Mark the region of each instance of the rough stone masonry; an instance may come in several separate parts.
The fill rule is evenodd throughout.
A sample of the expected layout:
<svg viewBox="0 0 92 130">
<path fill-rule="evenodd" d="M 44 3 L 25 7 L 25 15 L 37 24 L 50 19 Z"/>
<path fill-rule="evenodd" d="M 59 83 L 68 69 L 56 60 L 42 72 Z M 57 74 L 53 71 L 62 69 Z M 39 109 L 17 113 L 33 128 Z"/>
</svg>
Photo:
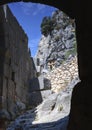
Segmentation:
<svg viewBox="0 0 92 130">
<path fill-rule="evenodd" d="M 29 80 L 34 77 L 35 77 L 35 73 L 36 71 L 34 65 L 33 60 L 29 52 L 30 52 L 28 46 L 28 38 L 27 36 L 20 25 L 19 24 L 16 19 L 11 12 L 8 6 L 4 5 L 5 6 L 0 7 L 0 117 L 1 125 L 3 120 L 12 119 L 16 117 L 16 115 L 18 115 L 20 111 L 26 108 L 26 107 L 29 103 L 28 91 L 29 89 Z"/>
</svg>

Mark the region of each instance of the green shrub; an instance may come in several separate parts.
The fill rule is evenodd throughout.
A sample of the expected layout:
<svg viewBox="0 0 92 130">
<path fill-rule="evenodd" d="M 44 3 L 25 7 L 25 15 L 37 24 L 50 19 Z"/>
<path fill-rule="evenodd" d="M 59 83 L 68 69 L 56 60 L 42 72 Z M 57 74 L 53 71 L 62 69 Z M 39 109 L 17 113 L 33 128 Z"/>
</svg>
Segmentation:
<svg viewBox="0 0 92 130">
<path fill-rule="evenodd" d="M 48 36 L 50 34 L 51 36 L 51 32 L 54 28 L 53 24 L 54 26 L 54 24 L 51 18 L 52 17 L 44 17 L 41 24 L 41 32 L 44 36 Z"/>
<path fill-rule="evenodd" d="M 77 51 L 77 44 L 75 40 L 74 43 L 73 48 L 67 51 L 65 55 L 65 59 L 67 59 L 68 58 L 70 54 L 76 55 Z"/>
</svg>

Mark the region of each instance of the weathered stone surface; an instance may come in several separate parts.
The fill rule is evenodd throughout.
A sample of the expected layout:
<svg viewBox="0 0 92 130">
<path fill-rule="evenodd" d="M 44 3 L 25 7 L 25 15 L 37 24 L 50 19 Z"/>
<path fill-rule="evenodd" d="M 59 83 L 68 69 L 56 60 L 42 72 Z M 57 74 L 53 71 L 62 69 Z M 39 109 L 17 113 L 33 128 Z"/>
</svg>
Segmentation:
<svg viewBox="0 0 92 130">
<path fill-rule="evenodd" d="M 47 96 L 50 96 L 53 92 L 50 90 L 43 90 L 42 92 L 41 90 L 41 95 L 43 100 L 47 98 L 49 97 Z"/>
<path fill-rule="evenodd" d="M 34 109 L 28 111 L 19 117 L 13 122 L 8 126 L 7 130 L 23 129 L 24 130 L 36 130 L 34 129 L 41 130 L 67 130 L 68 120 L 68 115 L 70 111 L 70 101 L 72 92 L 74 85 L 79 81 L 77 80 L 74 82 L 72 82 L 71 88 L 69 87 L 71 89 L 67 89 L 67 91 L 63 92 L 62 91 L 59 93 L 53 93 L 48 96 L 43 102 Z"/>
<path fill-rule="evenodd" d="M 42 102 L 42 98 L 41 91 L 36 91 L 29 93 L 29 104 L 30 106 L 34 106 L 34 107 L 41 103 Z"/>
<path fill-rule="evenodd" d="M 52 92 L 58 93 L 61 91 L 66 91 L 67 89 L 67 85 L 68 87 L 71 81 L 77 78 L 78 78 L 78 68 L 77 64 L 76 47 L 75 29 L 74 24 L 74 20 L 69 19 L 66 15 L 61 12 L 63 11 L 56 10 L 52 15 L 52 20 L 54 20 L 55 24 L 55 26 L 51 33 L 51 34 L 46 37 L 42 35 L 41 40 L 40 40 L 36 56 L 35 57 L 35 63 L 37 70 L 39 73 L 38 80 L 40 76 L 43 76 L 43 78 L 45 82 L 43 82 L 44 89 L 51 89 Z M 39 84 L 42 83 L 42 80 L 39 80 Z M 67 62 L 66 60 L 67 58 Z M 48 83 L 47 81 L 48 79 Z"/>
<path fill-rule="evenodd" d="M 0 110 L 0 121 L 1 119 L 10 120 L 10 118 L 11 118 L 9 114 L 6 110 L 7 109 L 4 109 Z"/>
<path fill-rule="evenodd" d="M 51 89 L 51 83 L 50 79 L 48 79 L 44 77 L 44 88 L 47 89 Z"/>
<path fill-rule="evenodd" d="M 48 37 L 42 35 L 41 40 L 40 40 L 36 56 L 35 55 L 35 60 L 38 61 L 39 59 L 39 65 L 38 65 L 36 61 L 35 63 L 38 69 L 38 66 L 40 67 L 39 72 L 42 73 L 43 73 L 43 69 L 52 70 L 52 69 L 57 67 L 61 65 L 62 64 L 64 60 L 68 59 L 70 55 L 73 56 L 75 55 L 77 50 L 76 49 L 76 40 L 75 33 L 74 20 L 72 20 L 65 14 L 61 11 L 60 10 L 56 10 L 52 15 L 51 18 L 54 23 L 54 25 L 53 30 L 52 30 L 50 35 L 46 36 Z"/>
<path fill-rule="evenodd" d="M 53 92 L 57 92 L 57 93 L 61 91 L 61 90 L 66 91 L 64 90 L 68 88 L 67 87 L 74 79 L 78 78 L 78 71 L 77 62 L 77 58 L 75 57 L 73 58 L 71 58 L 71 60 L 65 62 L 64 64 L 57 68 L 55 68 L 50 72 L 47 73 L 44 77 L 45 77 L 50 80 L 51 84 L 51 89 Z"/>
<path fill-rule="evenodd" d="M 16 130 L 14 129 L 18 130 L 16 129 L 30 130 L 36 130 L 34 129 L 39 130 L 62 130 L 60 129 L 64 130 L 67 130 L 68 118 L 69 117 L 66 117 L 55 122 L 48 123 L 36 124 L 31 124 L 31 120 L 32 122 L 31 117 L 29 120 L 27 116 L 26 119 L 24 115 L 24 120 L 23 118 L 19 124 L 16 122 L 16 124 L 12 123 L 12 127 L 7 128 L 7 130 Z M 24 122 L 24 126 L 23 124 Z"/>
<path fill-rule="evenodd" d="M 6 111 L 10 113 L 11 117 L 11 119 L 16 117 L 17 114 L 19 109 L 21 110 L 25 109 L 25 105 L 28 105 L 29 100 L 28 97 L 29 84 L 29 80 L 34 77 L 35 77 L 35 73 L 36 69 L 33 64 L 34 64 L 33 61 L 32 57 L 30 55 L 28 47 L 28 38 L 24 31 L 15 18 L 8 7 L 7 5 L 0 7 L 0 97 L 2 97 L 0 103 L 0 110 L 2 109 L 6 109 Z"/>
<path fill-rule="evenodd" d="M 41 87 L 39 81 L 37 77 L 35 77 L 30 80 L 30 85 L 29 92 L 41 91 L 39 90 L 43 89 L 44 89 L 44 88 L 43 84 Z M 42 80 L 43 82 L 43 79 Z"/>
<path fill-rule="evenodd" d="M 31 80 L 30 78 L 30 84 L 29 82 L 30 85 L 29 92 L 39 91 L 46 90 L 50 90 L 51 88 L 51 84 L 49 79 L 44 78 L 44 76 L 42 74 L 41 76 L 32 78 Z"/>
</svg>

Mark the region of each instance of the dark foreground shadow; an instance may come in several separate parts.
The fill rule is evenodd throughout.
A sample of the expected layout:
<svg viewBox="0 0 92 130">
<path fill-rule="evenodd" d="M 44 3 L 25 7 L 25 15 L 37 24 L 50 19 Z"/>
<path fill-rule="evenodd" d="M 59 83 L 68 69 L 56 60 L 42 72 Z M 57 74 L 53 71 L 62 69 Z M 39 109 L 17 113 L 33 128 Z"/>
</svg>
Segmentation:
<svg viewBox="0 0 92 130">
<path fill-rule="evenodd" d="M 33 121 L 30 114 L 30 118 L 28 120 L 27 115 L 23 115 L 25 116 L 21 116 L 21 118 L 19 118 L 6 129 L 9 130 L 67 130 L 67 128 L 69 117 L 67 116 L 57 121 L 48 123 L 33 124 L 32 125 L 32 121 Z"/>
</svg>

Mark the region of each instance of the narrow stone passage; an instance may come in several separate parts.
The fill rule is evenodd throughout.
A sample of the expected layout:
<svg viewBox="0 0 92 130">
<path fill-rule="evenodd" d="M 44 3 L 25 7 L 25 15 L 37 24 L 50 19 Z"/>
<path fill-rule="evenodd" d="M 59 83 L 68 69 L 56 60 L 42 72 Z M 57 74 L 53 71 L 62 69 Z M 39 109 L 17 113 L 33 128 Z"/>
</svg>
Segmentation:
<svg viewBox="0 0 92 130">
<path fill-rule="evenodd" d="M 68 121 L 68 117 L 70 110 L 70 104 L 71 96 L 74 85 L 78 82 L 80 81 L 77 78 L 73 80 L 67 88 L 66 90 L 56 93 L 53 93 L 39 105 L 35 108 L 31 110 L 29 110 L 22 115 L 15 119 L 15 121 L 11 122 L 7 129 L 8 130 L 59 130 L 63 129 L 61 130 L 66 130 Z"/>
<path fill-rule="evenodd" d="M 15 120 L 16 121 L 11 123 L 11 125 L 6 129 L 9 130 L 62 130 L 60 129 L 66 130 L 67 125 L 68 121 L 68 117 L 66 117 L 55 122 L 44 123 L 32 124 L 32 120 L 34 119 L 34 115 L 32 111 L 31 110 L 27 112 L 26 113 Z"/>
<path fill-rule="evenodd" d="M 0 40 L 2 44 L 0 44 L 4 52 L 1 56 L 1 61 L 3 55 L 3 59 L 2 66 L 4 66 L 4 78 L 2 74 L 2 81 L 1 79 L 3 85 L 1 90 L 1 104 L 0 108 L 4 110 L 1 111 L 1 120 L 5 119 L 3 127 L 7 120 L 11 120 L 13 121 L 8 125 L 7 130 L 61 130 L 66 130 L 67 126 L 71 103 L 70 105 L 72 91 L 76 83 L 79 82 L 78 75 L 77 63 L 76 52 L 76 42 L 74 26 L 74 21 L 72 21 L 64 14 L 61 11 L 57 10 L 52 16 L 49 20 L 53 21 L 53 28 L 49 34 L 42 36 L 35 59 L 31 57 L 30 49 L 28 47 L 28 38 L 24 31 L 18 23 L 16 19 L 12 14 L 8 6 L 6 6 L 7 12 L 7 19 L 5 16 L 4 7 L 1 8 L 1 15 L 2 17 L 0 26 L 3 27 L 5 26 L 7 28 L 2 28 L 2 34 L 7 38 L 5 42 L 3 36 L 3 42 L 2 41 L 2 37 Z M 20 32 L 21 37 L 15 33 L 15 35 L 12 35 L 12 30 L 10 24 L 15 31 L 16 32 Z M 10 21 L 14 19 L 14 26 Z M 5 113 L 6 111 L 6 116 L 8 113 L 8 117 L 3 117 Z M 6 37 L 6 32 L 9 37 Z M 22 111 L 27 111 L 23 114 Z M 10 48 L 5 49 L 6 46 Z M 15 24 L 16 26 L 18 28 L 15 28 Z M 4 46 L 2 45 L 4 41 Z M 17 42 L 20 41 L 20 44 Z M 47 17 L 45 20 L 49 18 Z M 66 21 L 64 24 L 64 20 Z M 31 108 L 31 110 L 28 109 Z M 11 16 L 11 20 L 10 19 Z"/>
</svg>

